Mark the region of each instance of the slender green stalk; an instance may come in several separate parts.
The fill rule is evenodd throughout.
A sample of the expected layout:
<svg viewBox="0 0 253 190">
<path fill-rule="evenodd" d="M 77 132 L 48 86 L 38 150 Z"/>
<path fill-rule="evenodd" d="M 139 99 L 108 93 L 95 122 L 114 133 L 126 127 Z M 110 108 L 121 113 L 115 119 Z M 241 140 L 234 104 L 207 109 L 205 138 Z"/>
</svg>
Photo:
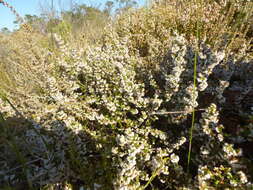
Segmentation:
<svg viewBox="0 0 253 190">
<path fill-rule="evenodd" d="M 197 78 L 197 70 L 198 54 L 200 33 L 199 30 L 199 21 L 197 18 L 196 29 L 196 34 L 197 44 L 195 52 L 194 63 L 194 73 L 193 80 L 194 84 L 193 93 L 195 94 L 197 83 L 196 84 Z M 193 107 L 192 115 L 192 119 L 189 137 L 189 146 L 188 151 L 187 168 L 187 172 L 189 175 L 189 170 L 191 157 L 192 145 L 193 132 L 195 121 L 195 108 Z"/>
<path fill-rule="evenodd" d="M 187 169 L 187 173 L 189 173 L 189 169 L 191 156 L 192 142 L 193 132 L 195 120 L 195 108 L 193 108 L 192 115 L 192 119 L 190 131 L 189 145 L 188 154 Z M 199 53 L 195 52 L 194 65 L 194 93 L 196 89 L 196 72 L 197 58 L 198 54 Z"/>
<path fill-rule="evenodd" d="M 154 171 L 152 175 L 148 181 L 144 186 L 142 189 L 143 190 L 145 190 L 154 179 L 159 173 L 162 168 L 164 165 L 163 165 L 162 166 L 158 168 Z M 168 156 L 167 158 L 163 158 L 162 162 L 163 160 L 163 164 L 165 164 L 166 162 L 169 158 Z"/>
<path fill-rule="evenodd" d="M 18 116 L 23 117 L 22 113 L 17 110 L 17 109 L 11 102 L 7 97 L 5 93 L 0 90 L 0 99 L 2 99 L 2 101 L 7 102 L 12 108 L 16 113 Z"/>
</svg>

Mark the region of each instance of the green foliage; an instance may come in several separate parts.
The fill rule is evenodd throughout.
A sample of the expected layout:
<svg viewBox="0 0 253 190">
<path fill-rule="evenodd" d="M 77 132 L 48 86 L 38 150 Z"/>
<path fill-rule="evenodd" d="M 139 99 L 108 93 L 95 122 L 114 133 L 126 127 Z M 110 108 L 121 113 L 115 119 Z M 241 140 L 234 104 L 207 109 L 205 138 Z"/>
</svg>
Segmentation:
<svg viewBox="0 0 253 190">
<path fill-rule="evenodd" d="M 51 32 L 56 33 L 62 36 L 62 38 L 66 41 L 67 41 L 70 35 L 72 29 L 71 26 L 72 28 L 71 24 L 65 21 L 60 21 L 60 23 L 56 24 L 58 25 L 52 26 Z"/>
<path fill-rule="evenodd" d="M 7 27 L 5 27 L 1 29 L 1 33 L 5 34 L 6 35 L 11 33 Z"/>
</svg>

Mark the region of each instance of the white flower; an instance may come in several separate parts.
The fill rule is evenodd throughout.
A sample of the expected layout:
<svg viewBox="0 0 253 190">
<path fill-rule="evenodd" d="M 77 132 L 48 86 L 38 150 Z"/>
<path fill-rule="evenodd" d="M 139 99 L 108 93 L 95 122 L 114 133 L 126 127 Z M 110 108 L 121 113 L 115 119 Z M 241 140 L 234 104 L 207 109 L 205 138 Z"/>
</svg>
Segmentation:
<svg viewBox="0 0 253 190">
<path fill-rule="evenodd" d="M 244 172 L 240 171 L 238 172 L 236 173 L 238 173 L 240 177 L 240 181 L 243 183 L 247 183 L 248 181 L 247 177 Z"/>
<path fill-rule="evenodd" d="M 201 178 L 204 180 L 209 180 L 211 177 L 212 176 L 208 173 Z"/>
<path fill-rule="evenodd" d="M 201 149 L 201 154 L 206 155 L 210 154 L 210 151 L 206 149 L 202 148 L 201 147 L 202 151 Z"/>
<path fill-rule="evenodd" d="M 223 135 L 219 134 L 218 133 L 218 138 L 221 143 L 224 139 Z"/>
<path fill-rule="evenodd" d="M 118 135 L 116 139 L 117 143 L 121 146 L 125 145 L 126 143 L 126 139 L 124 135 Z"/>
<path fill-rule="evenodd" d="M 171 154 L 170 158 L 172 163 L 177 164 L 179 161 L 179 156 L 177 156 L 177 155 L 173 153 L 174 154 Z"/>
</svg>

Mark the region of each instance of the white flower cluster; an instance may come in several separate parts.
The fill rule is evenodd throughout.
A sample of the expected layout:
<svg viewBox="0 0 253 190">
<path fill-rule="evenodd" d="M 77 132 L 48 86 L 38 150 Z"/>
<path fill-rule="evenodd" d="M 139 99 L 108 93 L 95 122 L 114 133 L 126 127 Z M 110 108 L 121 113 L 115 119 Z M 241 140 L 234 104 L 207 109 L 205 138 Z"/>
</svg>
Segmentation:
<svg viewBox="0 0 253 190">
<path fill-rule="evenodd" d="M 235 174 L 231 171 L 231 168 L 220 165 L 219 167 L 215 167 L 211 169 L 206 166 L 201 167 L 199 168 L 198 179 L 199 185 L 198 183 L 198 188 L 201 189 L 208 189 L 213 187 L 214 186 L 217 188 L 236 188 L 241 189 L 241 188 L 245 189 L 249 189 L 253 187 L 251 183 L 248 183 L 248 179 L 243 171 L 240 171 Z"/>
<path fill-rule="evenodd" d="M 48 75 L 45 85 L 45 93 L 39 98 L 40 102 L 31 109 L 33 123 L 32 128 L 26 131 L 25 135 L 26 143 L 22 143 L 23 151 L 32 155 L 29 159 L 40 158 L 39 163 L 35 162 L 29 165 L 29 177 L 34 180 L 34 184 L 58 183 L 67 180 L 81 180 L 85 187 L 93 188 L 95 183 L 97 189 L 112 189 L 129 190 L 142 189 L 150 181 L 155 180 L 156 188 L 165 189 L 169 187 L 170 189 L 191 187 L 192 177 L 186 174 L 186 153 L 188 149 L 188 131 L 190 127 L 189 122 L 191 111 L 203 103 L 201 98 L 207 93 L 212 93 L 220 103 L 225 89 L 230 85 L 230 80 L 236 69 L 235 62 L 231 59 L 227 69 L 222 70 L 223 66 L 230 61 L 225 60 L 223 52 L 213 52 L 204 43 L 200 44 L 199 53 L 195 54 L 196 50 L 189 45 L 183 36 L 176 34 L 170 38 L 170 49 L 157 70 L 151 70 L 144 69 L 142 55 L 133 53 L 133 46 L 129 47 L 130 37 L 123 37 L 113 30 L 106 36 L 107 41 L 102 46 L 91 47 L 85 52 L 81 50 L 73 50 L 55 34 L 55 39 L 58 44 L 59 51 L 53 52 L 50 58 L 52 71 Z M 197 188 L 213 187 L 217 180 L 235 186 L 248 185 L 250 181 L 239 160 L 242 153 L 234 149 L 232 144 L 227 143 L 222 131 L 223 126 L 219 124 L 219 114 L 216 104 L 211 104 L 202 115 L 202 118 L 196 117 L 193 136 L 192 163 L 199 170 L 195 181 Z M 193 86 L 194 58 L 197 58 L 197 87 Z M 249 88 L 242 93 L 246 95 L 251 89 Z M 17 177 L 9 175 L 8 180 Z M 170 111 L 179 112 L 168 115 Z M 3 168 L 9 170 L 10 166 Z M 248 127 L 252 134 L 252 128 Z M 222 85 L 217 87 L 217 83 Z"/>
<path fill-rule="evenodd" d="M 181 111 L 190 112 L 199 105 L 198 101 L 199 93 L 207 89 L 208 85 L 209 76 L 212 74 L 214 69 L 218 65 L 224 60 L 225 56 L 224 52 L 218 51 L 212 52 L 210 48 L 202 42 L 199 48 L 198 53 L 194 53 L 197 51 L 188 44 L 187 43 L 184 37 L 179 35 L 175 33 L 171 40 L 171 49 L 165 57 L 163 62 L 160 65 L 159 76 L 159 80 L 162 81 L 162 85 L 157 85 L 161 87 L 160 97 L 165 101 L 164 104 L 166 105 L 165 109 L 169 109 L 171 111 Z M 181 117 L 176 116 L 173 120 L 177 123 L 184 121 L 182 119 L 186 118 L 186 114 L 182 114 Z M 194 87 L 193 77 L 194 73 L 194 65 L 196 61 L 197 83 Z"/>
<path fill-rule="evenodd" d="M 187 52 L 186 40 L 185 40 L 183 36 L 176 34 L 175 38 L 172 40 L 173 44 L 172 43 L 171 51 L 168 56 L 164 61 L 161 66 L 160 73 L 161 71 L 161 79 L 164 80 L 165 99 L 166 101 L 170 101 L 172 95 L 178 92 L 179 88 L 180 85 L 182 81 L 181 76 L 184 70 L 187 63 L 187 60 L 185 59 Z"/>
<path fill-rule="evenodd" d="M 232 144 L 224 143 L 224 137 L 222 133 L 223 126 L 218 124 L 218 113 L 216 109 L 216 105 L 212 104 L 202 115 L 202 119 L 200 121 L 200 125 L 196 125 L 195 131 L 196 129 L 195 138 L 206 138 L 205 142 L 200 148 L 201 153 L 200 157 L 196 159 L 200 162 L 200 166 L 198 170 L 198 178 L 199 188 L 204 189 L 210 187 L 215 183 L 228 180 L 225 184 L 229 184 L 234 187 L 244 187 L 246 185 L 250 186 L 250 182 L 248 185 L 247 177 L 242 171 L 238 171 L 238 169 L 242 169 L 244 167 L 238 162 L 238 158 L 240 157 L 242 153 L 234 149 Z M 203 133 L 199 132 L 202 128 Z M 222 147 L 221 151 L 218 147 Z M 226 163 L 226 166 L 222 165 L 222 164 Z M 221 166 L 217 167 L 218 163 Z M 218 153 L 214 151 L 219 151 L 219 155 Z M 222 175 L 222 179 L 220 178 Z M 238 178 L 240 179 L 238 182 Z"/>
<path fill-rule="evenodd" d="M 169 146 L 166 148 L 155 148 L 155 145 L 150 142 L 158 140 L 162 144 L 168 144 L 168 137 L 164 132 L 157 130 L 152 129 L 147 126 L 144 128 L 139 128 L 127 129 L 123 131 L 123 134 L 117 136 L 116 140 L 117 142 L 116 146 L 112 149 L 114 164 L 118 171 L 119 171 L 115 180 L 114 181 L 114 189 L 138 189 L 142 187 L 141 181 L 147 181 L 154 175 L 158 176 L 161 183 L 165 183 L 168 178 L 170 174 L 170 170 L 177 170 L 179 173 L 176 175 L 183 175 L 179 172 L 181 167 L 178 164 L 180 157 L 173 152 L 181 147 L 185 142 L 186 140 L 183 136 L 179 141 L 179 142 Z M 146 170 L 142 169 L 149 167 L 152 172 L 150 173 Z"/>
</svg>

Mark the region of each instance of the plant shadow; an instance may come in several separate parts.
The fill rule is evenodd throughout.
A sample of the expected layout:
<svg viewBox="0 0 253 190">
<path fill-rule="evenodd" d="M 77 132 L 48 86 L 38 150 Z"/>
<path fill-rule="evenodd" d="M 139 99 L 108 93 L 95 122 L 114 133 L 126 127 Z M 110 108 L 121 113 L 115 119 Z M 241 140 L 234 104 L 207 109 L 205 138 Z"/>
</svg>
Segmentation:
<svg viewBox="0 0 253 190">
<path fill-rule="evenodd" d="M 60 190 L 70 187 L 74 190 L 82 187 L 86 188 L 95 189 L 96 185 L 105 180 L 106 172 L 102 167 L 106 164 L 109 168 L 110 160 L 104 160 L 103 156 L 104 150 L 97 147 L 98 140 L 93 137 L 81 125 L 82 130 L 76 130 L 74 124 L 72 130 L 65 122 L 58 120 L 52 120 L 46 123 L 38 123 L 30 118 L 15 116 L 3 118 L 0 122 L 0 149 L 1 153 L 0 160 L 0 189 L 6 190 L 13 189 L 17 190 L 26 189 L 47 189 Z M 109 181 L 107 186 L 111 186 Z"/>
</svg>

